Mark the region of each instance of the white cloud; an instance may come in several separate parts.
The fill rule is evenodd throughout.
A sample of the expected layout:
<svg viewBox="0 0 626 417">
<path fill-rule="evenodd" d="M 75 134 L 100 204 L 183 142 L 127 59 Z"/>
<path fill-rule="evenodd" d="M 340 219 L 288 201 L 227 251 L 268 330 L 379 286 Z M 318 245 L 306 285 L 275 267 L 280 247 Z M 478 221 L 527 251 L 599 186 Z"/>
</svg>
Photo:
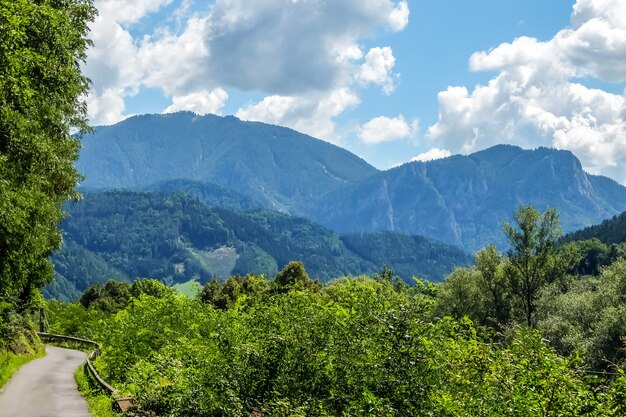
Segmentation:
<svg viewBox="0 0 626 417">
<path fill-rule="evenodd" d="M 196 91 L 183 96 L 174 96 L 172 99 L 172 104 L 164 110 L 164 113 L 170 113 L 180 111 L 191 111 L 197 114 L 202 115 L 210 113 L 215 114 L 219 114 L 225 103 L 228 98 L 228 94 L 223 88 L 217 88 L 211 91 Z"/>
<path fill-rule="evenodd" d="M 217 0 L 202 11 L 191 12 L 192 4 L 189 0 L 99 0 L 96 4 L 101 14 L 91 27 L 91 36 L 96 46 L 89 51 L 85 72 L 93 81 L 89 102 L 89 114 L 93 123 L 115 122 L 125 117 L 124 101 L 144 88 L 160 89 L 173 102 L 166 110 L 192 108 L 200 111 L 219 110 L 224 101 L 209 92 L 225 91 L 230 88 L 266 93 L 268 98 L 239 110 L 241 114 L 306 130 L 330 137 L 336 136 L 333 118 L 346 109 L 359 103 L 360 89 L 374 85 L 380 86 L 387 95 L 393 91 L 395 74 L 391 73 L 395 62 L 391 48 L 372 48 L 365 54 L 360 45 L 361 39 L 370 38 L 381 29 L 399 32 L 408 25 L 409 9 L 407 0 L 346 0 L 335 2 L 279 0 L 248 1 L 240 0 Z M 173 18 L 157 27 L 151 27 L 150 14 L 161 11 L 165 7 L 171 7 Z M 289 99 L 297 103 L 293 109 L 262 109 L 272 102 L 285 100 L 276 97 Z M 114 100 L 114 109 L 104 110 Z"/>
<path fill-rule="evenodd" d="M 124 113 L 125 107 L 123 92 L 106 89 L 97 93 L 91 92 L 93 93 L 87 96 L 86 101 L 89 111 L 90 120 L 97 121 L 93 124 L 104 125 L 110 125 L 120 121 L 127 117 Z"/>
<path fill-rule="evenodd" d="M 357 76 L 358 80 L 365 85 L 372 84 L 376 84 L 381 86 L 384 93 L 388 95 L 392 93 L 394 89 L 394 84 L 392 71 L 395 64 L 395 58 L 390 47 L 379 48 L 381 47 L 376 47 L 369 50 L 365 58 L 365 62 L 361 67 L 360 71 Z"/>
<path fill-rule="evenodd" d="M 360 104 L 360 98 L 353 92 L 345 87 L 326 94 L 321 94 L 297 97 L 293 96 L 269 96 L 257 103 L 251 104 L 237 111 L 236 116 L 243 120 L 258 121 L 286 126 L 315 137 L 339 143 L 340 139 L 336 133 L 334 118 L 349 108 Z"/>
<path fill-rule="evenodd" d="M 375 117 L 361 127 L 359 134 L 359 138 L 365 143 L 370 144 L 393 141 L 413 137 L 417 134 L 418 126 L 418 121 L 413 121 L 410 125 L 401 114 L 397 117 L 391 118 L 384 116 Z"/>
<path fill-rule="evenodd" d="M 439 159 L 445 158 L 450 156 L 453 154 L 449 151 L 444 149 L 432 148 L 427 151 L 416 156 L 411 159 L 412 162 L 416 161 L 423 162 Z"/>
<path fill-rule="evenodd" d="M 388 16 L 388 22 L 389 26 L 393 31 L 398 32 L 402 31 L 408 25 L 410 12 L 407 1 L 401 1 L 396 5 Z"/>
<path fill-rule="evenodd" d="M 528 147 L 549 146 L 572 150 L 581 160 L 585 168 L 593 172 L 611 176 L 622 182 L 626 181 L 626 172 L 622 167 L 626 166 L 626 96 L 588 87 L 576 80 L 583 78 L 594 78 L 603 82 L 623 82 L 626 78 L 626 4 L 623 0 L 579 0 L 574 7 L 571 27 L 561 30 L 550 40 L 543 42 L 533 38 L 521 37 L 487 52 L 479 52 L 470 57 L 470 69 L 477 71 L 494 71 L 498 74 L 485 85 L 476 86 L 471 92 L 464 87 L 450 87 L 438 95 L 439 107 L 439 121 L 428 128 L 428 137 L 432 143 L 457 152 L 466 153 L 504 142 Z"/>
<path fill-rule="evenodd" d="M 204 19 L 192 18 L 187 21 L 184 31 L 178 35 L 164 30 L 156 36 L 148 36 L 141 41 L 137 56 L 143 71 L 142 84 L 150 88 L 160 88 L 167 96 L 187 95 L 197 91 L 214 90 L 217 86 L 202 82 L 207 76 L 204 63 L 209 57 L 209 52 L 203 39 L 207 36 L 208 30 Z"/>
<path fill-rule="evenodd" d="M 404 29 L 408 21 L 408 6 L 406 1 L 374 0 L 312 1 L 270 0 L 254 2 L 239 0 L 218 0 L 212 7 L 207 23 L 210 33 L 207 43 L 212 59 L 207 59 L 208 72 L 217 84 L 244 90 L 261 90 L 270 94 L 287 95 L 301 94 L 307 91 L 329 91 L 345 85 L 346 80 L 356 69 L 353 62 L 345 57 L 361 59 L 358 42 L 362 37 L 369 36 L 381 26 L 396 31 Z"/>
</svg>

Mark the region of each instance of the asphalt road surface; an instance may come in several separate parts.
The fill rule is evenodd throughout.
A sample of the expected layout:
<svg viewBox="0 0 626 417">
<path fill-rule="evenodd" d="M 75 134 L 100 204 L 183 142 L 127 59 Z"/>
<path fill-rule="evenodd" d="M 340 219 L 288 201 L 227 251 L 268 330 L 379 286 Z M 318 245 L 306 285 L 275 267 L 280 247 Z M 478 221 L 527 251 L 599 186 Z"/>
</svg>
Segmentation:
<svg viewBox="0 0 626 417">
<path fill-rule="evenodd" d="M 47 356 L 33 360 L 22 367 L 5 386 L 0 394 L 0 417 L 90 417 L 85 400 L 78 391 L 74 378 L 75 371 L 86 359 L 86 354 L 79 351 L 48 346 L 46 346 Z"/>
</svg>

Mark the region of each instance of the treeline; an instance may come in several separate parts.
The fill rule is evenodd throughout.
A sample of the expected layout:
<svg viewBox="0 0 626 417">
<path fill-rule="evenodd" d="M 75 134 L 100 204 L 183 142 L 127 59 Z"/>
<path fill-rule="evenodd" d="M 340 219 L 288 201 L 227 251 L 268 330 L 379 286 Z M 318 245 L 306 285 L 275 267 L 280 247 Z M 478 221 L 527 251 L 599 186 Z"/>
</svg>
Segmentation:
<svg viewBox="0 0 626 417">
<path fill-rule="evenodd" d="M 626 212 L 625 212 L 610 219 L 604 220 L 601 224 L 588 227 L 576 232 L 566 235 L 563 239 L 564 242 L 578 241 L 585 240 L 596 239 L 608 245 L 626 242 Z"/>
<path fill-rule="evenodd" d="M 93 337 L 103 345 L 102 355 L 97 361 L 98 370 L 109 380 L 136 399 L 139 414 L 217 416 L 395 416 L 418 415 L 447 416 L 625 416 L 626 379 L 623 375 L 626 303 L 626 260 L 619 256 L 607 266 L 596 268 L 597 275 L 579 275 L 576 271 L 593 256 L 586 242 L 559 246 L 558 216 L 552 209 L 542 214 L 530 207 L 522 207 L 514 214 L 515 222 L 504 227 L 512 249 L 500 254 L 492 245 L 476 254 L 474 266 L 456 269 L 441 285 L 419 280 L 410 287 L 387 267 L 371 277 L 340 278 L 323 284 L 311 279 L 300 262 L 291 262 L 271 280 L 253 274 L 209 281 L 193 301 L 153 280 L 139 280 L 133 284 L 112 282 L 90 288 L 76 305 L 49 302 L 51 331 Z"/>
<path fill-rule="evenodd" d="M 423 238 L 386 233 L 346 236 L 340 236 L 308 221 L 265 210 L 237 211 L 207 206 L 195 198 L 183 193 L 159 194 L 118 191 L 86 194 L 84 200 L 68 205 L 69 215 L 60 226 L 64 231 L 64 248 L 51 257 L 57 276 L 57 285 L 46 287 L 44 294 L 49 298 L 74 299 L 92 283 L 105 283 L 108 279 L 131 280 L 137 277 L 155 277 L 168 284 L 184 282 L 194 278 L 204 283 L 215 277 L 226 278 L 230 275 L 253 273 L 274 277 L 280 268 L 292 260 L 302 260 L 312 275 L 324 282 L 337 276 L 373 273 L 388 263 L 407 281 L 411 281 L 414 274 L 422 278 L 440 280 L 457 265 L 469 264 L 470 258 L 459 249 Z"/>
</svg>

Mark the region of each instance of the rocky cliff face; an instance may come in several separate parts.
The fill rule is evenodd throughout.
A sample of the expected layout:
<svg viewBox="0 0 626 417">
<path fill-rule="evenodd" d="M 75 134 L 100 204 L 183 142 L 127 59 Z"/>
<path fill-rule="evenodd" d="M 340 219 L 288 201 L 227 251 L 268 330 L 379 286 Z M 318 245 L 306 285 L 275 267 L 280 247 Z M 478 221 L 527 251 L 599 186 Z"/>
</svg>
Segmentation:
<svg viewBox="0 0 626 417">
<path fill-rule="evenodd" d="M 626 210 L 626 188 L 607 178 L 594 176 L 584 172 L 578 159 L 570 152 L 544 148 L 525 150 L 513 146 L 501 145 L 467 156 L 456 156 L 429 162 L 414 162 L 375 175 L 355 185 L 348 186 L 324 196 L 317 206 L 321 211 L 306 213 L 310 217 L 335 230 L 352 231 L 394 230 L 434 237 L 445 242 L 459 245 L 469 250 L 475 250 L 491 242 L 505 248 L 505 238 L 501 230 L 502 221 L 509 219 L 514 210 L 521 204 L 531 204 L 541 210 L 551 207 L 557 208 L 561 216 L 561 227 L 567 232 L 593 224 Z"/>
</svg>

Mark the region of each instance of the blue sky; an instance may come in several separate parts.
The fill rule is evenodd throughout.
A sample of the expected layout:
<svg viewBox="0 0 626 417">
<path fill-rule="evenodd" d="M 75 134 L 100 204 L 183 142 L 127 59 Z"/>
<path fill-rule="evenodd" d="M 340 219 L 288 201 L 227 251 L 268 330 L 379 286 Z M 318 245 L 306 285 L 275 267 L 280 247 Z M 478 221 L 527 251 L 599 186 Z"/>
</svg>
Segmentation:
<svg viewBox="0 0 626 417">
<path fill-rule="evenodd" d="M 97 0 L 100 16 L 92 26 L 94 45 L 84 69 L 94 82 L 87 102 L 93 124 L 111 124 L 135 114 L 189 110 L 201 113 L 233 114 L 245 120 L 257 120 L 287 126 L 347 148 L 382 170 L 415 159 L 423 160 L 458 153 L 470 153 L 498 143 L 511 143 L 527 148 L 549 146 L 574 151 L 587 170 L 626 182 L 626 82 L 626 3 L 622 0 L 497 0 L 434 0 L 430 1 L 376 0 L 215 0 Z"/>
</svg>

